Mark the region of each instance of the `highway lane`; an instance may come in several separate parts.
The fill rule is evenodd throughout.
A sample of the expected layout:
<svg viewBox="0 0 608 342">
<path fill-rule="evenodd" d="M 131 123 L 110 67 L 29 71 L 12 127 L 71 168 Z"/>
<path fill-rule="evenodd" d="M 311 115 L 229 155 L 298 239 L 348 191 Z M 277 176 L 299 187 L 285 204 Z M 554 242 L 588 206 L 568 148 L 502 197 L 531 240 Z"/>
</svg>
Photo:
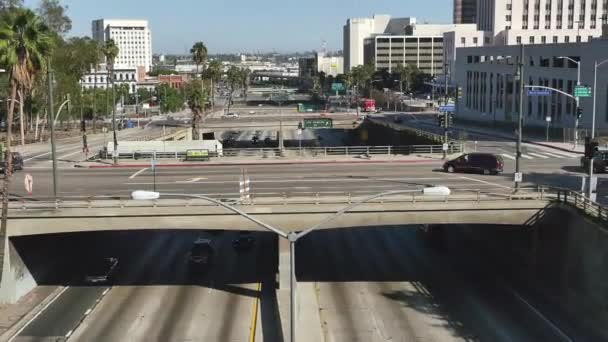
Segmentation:
<svg viewBox="0 0 608 342">
<path fill-rule="evenodd" d="M 330 341 L 491 341 L 558 341 L 562 338 L 553 328 L 537 317 L 531 310 L 509 293 L 493 272 L 501 272 L 492 268 L 488 271 L 478 265 L 472 264 L 466 257 L 466 251 L 458 247 L 440 252 L 425 245 L 416 227 L 387 227 L 381 230 L 375 229 L 354 228 L 347 231 L 326 231 L 313 233 L 299 242 L 296 252 L 298 276 L 298 281 L 314 281 L 317 289 L 321 318 L 326 338 Z"/>
<path fill-rule="evenodd" d="M 276 266 L 276 238 L 269 234 L 256 233 L 257 243 L 251 251 L 239 253 L 234 252 L 231 242 L 237 235 L 232 232 L 211 235 L 203 231 L 187 232 L 150 232 L 140 231 L 115 234 L 74 234 L 72 243 L 84 242 L 92 251 L 81 251 L 72 255 L 74 260 L 89 258 L 92 254 L 118 257 L 119 265 L 109 284 L 113 288 L 103 296 L 104 286 L 86 286 L 71 274 L 84 265 L 69 265 L 59 279 L 54 278 L 52 282 L 71 286 L 21 333 L 15 341 L 41 341 L 52 336 L 64 337 L 71 334 L 70 339 L 76 341 L 173 341 L 190 340 L 219 341 L 248 341 L 253 304 L 256 297 L 265 302 L 275 300 L 273 293 L 262 291 L 265 295 L 258 293 L 256 284 L 261 282 L 268 287 L 272 287 Z M 191 274 L 187 264 L 187 255 L 194 240 L 200 237 L 211 238 L 216 252 L 213 266 L 206 272 Z M 275 336 L 279 330 L 276 315 L 266 315 L 261 335 Z M 93 239 L 97 241 L 93 246 L 86 243 Z M 94 301 L 100 299 L 96 307 Z"/>
<path fill-rule="evenodd" d="M 440 184 L 462 189 L 502 189 L 512 186 L 513 161 L 506 159 L 505 173 L 497 176 L 486 176 L 474 174 L 446 174 L 440 170 L 442 162 L 437 160 L 422 164 L 385 163 L 381 164 L 323 164 L 309 165 L 301 164 L 279 165 L 230 166 L 168 168 L 156 168 L 156 189 L 167 192 L 182 192 L 220 196 L 225 193 L 234 196 L 238 191 L 238 182 L 242 170 L 246 169 L 251 181 L 253 195 L 264 195 L 282 193 L 308 195 L 318 193 L 322 194 L 341 193 L 369 193 L 387 190 L 404 189 L 430 184 Z M 152 189 L 154 185 L 153 171 L 149 167 L 94 169 L 66 168 L 59 171 L 59 190 L 61 196 L 100 196 L 114 195 L 125 196 L 131 191 L 139 189 Z M 558 185 L 576 188 L 580 182 L 580 170 L 576 167 L 577 159 L 540 159 L 523 161 L 523 166 L 526 173 L 524 178 L 526 186 L 547 185 Z M 26 171 L 34 176 L 34 197 L 49 197 L 52 191 L 52 179 L 50 169 L 31 169 Z M 22 180 L 22 173 L 17 173 L 11 187 L 12 194 L 25 195 Z"/>
</svg>

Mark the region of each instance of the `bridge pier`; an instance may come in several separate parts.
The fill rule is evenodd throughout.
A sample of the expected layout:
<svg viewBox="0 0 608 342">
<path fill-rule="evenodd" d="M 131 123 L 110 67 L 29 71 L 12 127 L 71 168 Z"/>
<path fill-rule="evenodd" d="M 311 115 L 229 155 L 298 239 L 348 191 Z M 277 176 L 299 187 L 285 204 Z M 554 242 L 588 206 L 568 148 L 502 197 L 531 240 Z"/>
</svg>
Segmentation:
<svg viewBox="0 0 608 342">
<path fill-rule="evenodd" d="M 25 264 L 12 242 L 9 238 L 5 238 L 3 251 L 4 255 L 1 274 L 0 287 L 0 304 L 9 304 L 14 303 L 37 286 L 37 282 Z"/>
</svg>

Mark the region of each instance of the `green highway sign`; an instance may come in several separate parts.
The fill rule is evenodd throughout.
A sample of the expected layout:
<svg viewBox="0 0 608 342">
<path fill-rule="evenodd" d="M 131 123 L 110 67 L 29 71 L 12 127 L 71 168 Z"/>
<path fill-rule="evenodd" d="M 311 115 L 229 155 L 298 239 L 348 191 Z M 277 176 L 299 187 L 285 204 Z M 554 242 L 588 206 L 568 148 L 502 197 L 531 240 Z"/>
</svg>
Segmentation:
<svg viewBox="0 0 608 342">
<path fill-rule="evenodd" d="M 577 97 L 591 97 L 592 95 L 591 87 L 583 86 L 576 86 L 574 90 L 574 96 Z"/>
<path fill-rule="evenodd" d="M 333 120 L 330 118 L 316 118 L 314 119 L 304 119 L 304 128 L 332 128 L 333 126 Z"/>
<path fill-rule="evenodd" d="M 332 83 L 331 89 L 333 90 L 331 91 L 337 92 L 344 91 L 345 89 L 344 84 L 342 83 Z"/>
</svg>

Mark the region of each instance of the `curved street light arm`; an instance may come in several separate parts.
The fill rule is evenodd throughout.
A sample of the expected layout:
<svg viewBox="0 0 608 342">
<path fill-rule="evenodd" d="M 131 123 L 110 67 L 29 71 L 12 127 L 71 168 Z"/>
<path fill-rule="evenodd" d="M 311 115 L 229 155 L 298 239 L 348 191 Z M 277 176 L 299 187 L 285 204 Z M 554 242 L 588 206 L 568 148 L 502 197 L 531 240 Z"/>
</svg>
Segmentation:
<svg viewBox="0 0 608 342">
<path fill-rule="evenodd" d="M 566 59 L 580 65 L 580 61 L 577 61 L 569 57 L 565 56 L 556 57 L 559 59 Z"/>
<path fill-rule="evenodd" d="M 69 98 L 68 100 L 66 100 L 62 103 L 57 111 L 56 115 L 54 119 L 54 124 L 56 125 L 60 114 L 63 109 L 63 108 L 66 104 L 70 102 Z"/>
<path fill-rule="evenodd" d="M 352 209 L 361 205 L 371 200 L 382 197 L 399 194 L 407 193 L 422 192 L 424 189 L 418 189 L 414 190 L 408 189 L 410 190 L 401 190 L 384 192 L 379 194 L 372 195 L 362 199 L 350 205 L 345 207 L 334 214 L 324 219 L 316 224 L 305 230 L 297 234 L 295 238 L 296 240 L 302 238 L 316 229 L 331 221 L 344 214 Z"/>
<path fill-rule="evenodd" d="M 196 198 L 205 200 L 211 202 L 237 214 L 258 225 L 275 233 L 284 238 L 287 238 L 288 234 L 259 220 L 256 218 L 232 206 L 215 199 L 206 196 L 189 194 L 162 193 L 160 193 L 160 196 L 185 197 Z"/>
</svg>

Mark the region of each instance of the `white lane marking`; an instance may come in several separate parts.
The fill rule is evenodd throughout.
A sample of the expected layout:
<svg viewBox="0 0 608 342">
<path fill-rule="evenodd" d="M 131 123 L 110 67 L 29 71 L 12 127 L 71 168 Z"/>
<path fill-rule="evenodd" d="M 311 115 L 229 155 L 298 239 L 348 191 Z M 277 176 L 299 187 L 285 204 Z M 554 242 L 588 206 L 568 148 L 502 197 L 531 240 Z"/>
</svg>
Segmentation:
<svg viewBox="0 0 608 342">
<path fill-rule="evenodd" d="M 460 176 L 460 178 L 484 184 L 491 185 L 498 187 L 500 187 L 506 189 L 511 189 L 511 187 L 506 186 L 495 183 L 482 180 L 464 176 Z"/>
<path fill-rule="evenodd" d="M 581 156 L 583 155 L 578 155 L 566 152 L 560 151 L 552 151 L 552 153 L 567 157 L 568 158 L 576 158 Z"/>
<path fill-rule="evenodd" d="M 208 179 L 204 177 L 201 177 L 197 178 L 191 178 L 190 180 L 186 181 L 176 181 L 176 183 L 196 183 L 201 181 L 202 180 L 206 180 Z M 230 183 L 235 182 L 233 181 L 227 181 Z"/>
<path fill-rule="evenodd" d="M 543 152 L 544 154 L 557 158 L 559 158 L 562 159 L 567 157 L 560 155 L 548 152 Z"/>
<path fill-rule="evenodd" d="M 355 177 L 351 178 L 337 178 L 315 179 L 307 179 L 303 178 L 293 179 L 268 179 L 252 180 L 251 182 L 256 184 L 267 183 L 297 183 L 295 182 L 303 183 L 320 183 L 343 182 L 379 181 L 377 182 L 388 181 L 418 181 L 439 180 L 446 179 L 441 177 L 429 178 L 384 178 L 362 177 Z M 234 184 L 239 179 L 229 180 L 205 181 L 201 182 L 205 178 L 194 178 L 187 181 L 161 182 L 163 183 L 158 182 L 155 184 L 179 184 L 196 182 L 198 184 Z M 126 185 L 148 185 L 152 183 L 122 183 Z"/>
<path fill-rule="evenodd" d="M 547 318 L 537 309 L 526 300 L 514 290 L 509 286 L 505 284 L 505 288 L 518 299 L 523 303 L 530 309 L 540 318 L 556 332 L 566 341 L 574 341 L 570 337 L 563 332 L 563 331 Z"/>
<path fill-rule="evenodd" d="M 65 155 L 59 156 L 58 159 L 64 159 L 70 156 L 77 154 L 82 153 L 79 149 L 78 151 L 73 152 Z"/>
<path fill-rule="evenodd" d="M 133 179 L 139 175 L 147 170 L 148 170 L 148 168 L 144 168 L 132 174 L 129 178 L 129 179 Z"/>
<path fill-rule="evenodd" d="M 72 330 L 68 331 L 68 332 L 65 336 L 65 338 L 68 338 L 72 335 L 73 331 L 74 330 Z"/>
<path fill-rule="evenodd" d="M 523 157 L 521 158 L 530 159 L 534 159 L 534 158 L 525 154 L 520 155 Z"/>
<path fill-rule="evenodd" d="M 50 301 L 39 311 L 22 327 L 10 338 L 9 338 L 8 342 L 12 341 L 13 340 L 30 324 L 40 315 L 54 302 L 70 287 L 66 286 Z"/>
<path fill-rule="evenodd" d="M 516 158 L 508 154 L 503 153 L 502 156 L 509 159 L 513 160 L 517 159 Z"/>
<path fill-rule="evenodd" d="M 529 155 L 543 159 L 549 159 L 549 157 L 541 154 L 539 153 L 534 153 L 530 152 Z"/>
<path fill-rule="evenodd" d="M 89 315 L 92 311 L 92 309 L 90 308 L 86 310 L 84 314 L 85 316 Z"/>
</svg>

